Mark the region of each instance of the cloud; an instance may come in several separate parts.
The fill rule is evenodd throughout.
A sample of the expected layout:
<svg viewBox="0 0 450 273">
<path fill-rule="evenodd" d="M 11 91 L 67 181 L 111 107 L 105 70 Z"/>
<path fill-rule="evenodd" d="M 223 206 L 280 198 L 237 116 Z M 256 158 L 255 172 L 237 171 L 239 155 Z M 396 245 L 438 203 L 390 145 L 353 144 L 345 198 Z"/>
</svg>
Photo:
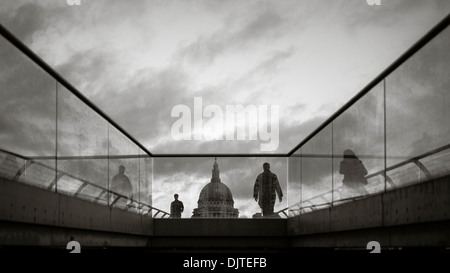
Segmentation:
<svg viewBox="0 0 450 273">
<path fill-rule="evenodd" d="M 70 79 L 69 83 L 76 87 L 83 95 L 95 98 L 95 94 L 102 93 L 103 97 L 106 89 L 107 90 L 115 91 L 117 80 L 113 80 L 119 76 L 119 72 L 113 68 L 115 64 L 111 57 L 111 53 L 94 48 L 88 50 L 75 53 L 68 58 L 68 60 L 55 67 L 55 70 L 66 79 Z M 99 80 L 105 77 L 113 79 L 110 81 L 105 81 Z"/>
<path fill-rule="evenodd" d="M 292 48 L 287 50 L 272 52 L 270 55 L 237 79 L 231 81 L 225 80 L 218 83 L 213 86 L 207 86 L 195 93 L 183 91 L 183 87 L 179 86 L 178 91 L 170 92 L 164 96 L 169 102 L 172 98 L 174 103 L 178 101 L 188 106 L 193 111 L 193 106 L 194 96 L 202 99 L 203 107 L 213 104 L 219 106 L 225 114 L 227 105 L 242 105 L 245 107 L 251 105 L 255 106 L 264 105 L 278 105 L 278 102 L 266 97 L 269 91 L 261 91 L 258 87 L 264 84 L 257 81 L 263 77 L 270 77 L 270 73 L 281 68 L 282 64 L 295 52 Z M 168 139 L 166 143 L 157 145 L 155 152 L 162 151 L 165 153 L 173 153 L 202 151 L 231 152 L 235 153 L 244 150 L 258 152 L 261 150 L 261 140 L 255 141 L 246 140 L 220 141 L 196 141 L 192 140 L 186 141 L 176 141 Z M 166 126 L 166 132 L 170 131 L 170 127 L 176 119 L 167 119 L 169 115 L 166 110 L 172 108 L 167 106 L 165 111 L 161 106 L 161 113 L 166 113 L 165 117 L 161 115 L 159 120 L 167 122 L 161 124 L 162 127 Z M 280 106 L 281 110 L 281 120 L 284 119 L 282 106 Z M 204 124 L 208 120 L 204 118 Z M 230 98 L 230 93 L 234 95 Z M 176 93 L 176 97 L 171 95 Z M 275 150 L 280 152 L 280 149 Z"/>
<path fill-rule="evenodd" d="M 144 70 L 129 80 L 125 86 L 126 90 L 120 90 L 117 92 L 111 92 L 99 98 L 104 109 L 111 113 L 115 120 L 138 139 L 150 146 L 155 145 L 150 141 L 155 140 L 162 136 L 166 137 L 170 135 L 170 130 L 173 119 L 170 114 L 171 109 L 186 90 L 186 84 L 187 79 L 184 72 L 174 67 L 167 68 L 169 69 L 158 71 L 148 70 Z M 127 95 L 123 96 L 124 91 Z"/>
<path fill-rule="evenodd" d="M 172 106 L 179 103 L 192 104 L 193 95 L 203 96 L 205 103 L 224 104 L 279 104 L 281 108 L 281 144 L 278 151 L 286 151 L 297 142 L 289 144 L 282 132 L 296 115 L 295 121 L 300 122 L 311 119 L 313 115 L 323 115 L 322 110 L 315 110 L 312 101 L 302 99 L 303 93 L 318 93 L 312 97 L 323 96 L 321 109 L 329 109 L 329 101 L 335 102 L 335 97 L 321 85 L 325 82 L 332 82 L 338 79 L 327 77 L 326 68 L 334 65 L 321 65 L 317 71 L 303 59 L 304 64 L 311 73 L 305 73 L 293 64 L 308 54 L 308 46 L 319 43 L 320 53 L 327 53 L 328 40 L 321 40 L 326 36 L 339 38 L 342 30 L 348 34 L 352 29 L 370 32 L 371 27 L 384 28 L 377 18 L 399 11 L 397 21 L 407 17 L 407 10 L 423 10 L 423 4 L 405 2 L 385 3 L 382 13 L 360 1 L 352 3 L 318 2 L 313 4 L 294 1 L 275 4 L 270 2 L 246 3 L 235 1 L 217 4 L 198 2 L 194 5 L 198 15 L 205 11 L 213 12 L 218 18 L 207 31 L 198 31 L 189 36 L 186 46 L 176 47 L 177 42 L 166 45 L 175 49 L 165 65 L 156 67 L 149 64 L 145 66 L 135 60 L 146 56 L 159 36 L 155 15 L 179 7 L 176 3 L 166 6 L 151 2 L 124 3 L 120 1 L 111 2 L 87 1 L 78 9 L 71 8 L 64 3 L 51 4 L 40 2 L 9 4 L 5 10 L 12 10 L 7 17 L 10 28 L 17 22 L 17 32 L 29 37 L 39 33 L 35 40 L 27 42 L 51 63 L 57 64 L 57 70 L 130 133 L 152 150 L 169 152 L 202 151 L 227 150 L 229 142 L 174 142 L 169 135 L 172 122 L 169 112 Z M 221 73 L 225 60 L 238 59 L 244 55 L 252 56 L 239 66 L 235 64 L 236 74 Z M 258 142 L 231 142 L 233 152 L 248 147 L 247 151 L 258 151 Z M 299 86 L 287 86 L 288 73 L 302 79 Z M 320 70 L 313 90 L 305 90 L 301 83 L 309 82 Z M 429 11 L 431 15 L 439 7 L 445 8 L 444 2 L 432 2 Z M 216 66 L 221 67 L 215 72 L 222 77 L 217 80 L 210 80 L 208 74 Z M 332 26 L 322 23 L 317 17 L 335 22 Z M 189 70 L 199 62 L 204 70 Z M 300 100 L 307 108 L 294 108 Z M 329 32 L 323 32 L 326 28 L 337 32 L 335 36 Z M 35 15 L 35 19 L 25 19 L 27 14 Z M 197 87 L 199 77 L 205 81 Z M 338 48 L 334 52 L 338 54 L 344 52 Z M 133 18 L 133 20 L 120 20 L 120 18 Z M 328 81 L 319 81 L 325 77 Z M 393 4 L 397 11 L 392 11 Z M 366 18 L 373 15 L 373 20 Z M 302 36 L 311 38 L 303 40 Z M 340 39 L 334 42 L 339 45 Z"/>
<path fill-rule="evenodd" d="M 9 29 L 15 35 L 22 41 L 26 43 L 30 43 L 36 31 L 46 27 L 45 9 L 40 5 L 35 2 L 28 2 L 14 9 L 14 11 L 6 12 L 10 8 L 8 7 L 2 8 L 0 12 L 0 23 Z M 7 5 L 13 5 L 9 3 L 4 3 L 0 6 Z"/>
<path fill-rule="evenodd" d="M 449 98 L 448 93 L 450 83 L 445 73 L 448 69 L 450 61 L 448 55 L 444 53 L 446 48 L 450 46 L 448 42 L 449 31 L 445 30 L 442 34 L 423 48 L 414 56 L 389 76 L 386 81 L 387 119 L 387 146 L 389 165 L 406 159 L 410 157 L 419 155 L 444 145 L 448 144 L 448 135 L 450 131 L 448 120 L 450 113 L 448 109 Z"/>
<path fill-rule="evenodd" d="M 256 14 L 250 14 L 249 19 L 240 26 L 238 30 L 230 30 L 229 26 L 225 26 L 216 32 L 206 37 L 200 37 L 194 42 L 182 48 L 178 54 L 181 59 L 186 58 L 186 62 L 191 62 L 208 65 L 212 64 L 216 58 L 233 51 L 247 49 L 257 47 L 258 43 L 274 39 L 282 34 L 281 30 L 283 23 L 283 18 L 277 13 L 272 10 L 264 10 Z"/>
<path fill-rule="evenodd" d="M 432 16 L 431 14 L 441 13 L 443 18 L 446 10 L 448 11 L 450 7 L 448 1 L 442 0 L 436 0 L 425 3 L 419 0 L 403 1 L 386 1 L 377 7 L 366 5 L 363 1 L 355 0 L 352 2 L 344 1 L 334 7 L 337 14 L 348 19 L 341 21 L 347 25 L 349 31 L 360 31 L 365 29 L 368 27 L 379 27 L 383 28 L 395 26 L 402 26 L 412 27 L 411 25 L 404 25 L 405 22 L 411 19 L 415 21 L 416 23 L 414 27 L 424 27 L 426 29 L 432 26 L 425 26 L 424 24 L 436 22 L 439 18 Z M 420 18 L 422 24 L 417 24 L 417 18 Z M 348 8 L 351 4 L 352 8 Z"/>
<path fill-rule="evenodd" d="M 89 90 L 90 96 L 97 106 L 123 128 L 139 141 L 148 147 L 152 147 L 160 137 L 170 135 L 170 126 L 173 122 L 169 110 L 187 93 L 188 79 L 184 71 L 173 66 L 158 70 L 151 68 L 141 69 L 130 77 L 124 79 L 120 77 L 122 71 L 112 68 L 111 54 L 93 50 L 76 54 L 66 62 L 58 66 L 58 70 L 67 77 L 76 80 L 81 90 Z M 110 81 L 99 81 L 98 79 L 109 76 Z"/>
<path fill-rule="evenodd" d="M 2 92 L 0 92 L 0 99 L 1 103 L 0 112 L 0 126 L 1 148 L 24 155 L 55 155 L 56 107 L 56 81 L 50 77 L 41 69 L 25 57 L 7 41 L 1 38 L 1 48 L 0 81 L 2 84 Z"/>
<path fill-rule="evenodd" d="M 325 116 L 318 116 L 311 119 L 307 119 L 301 122 L 296 121 L 284 122 L 280 125 L 280 130 L 281 134 L 280 138 L 284 140 L 280 143 L 282 144 L 285 151 L 289 152 L 297 146 L 301 142 L 307 137 L 328 118 Z"/>
</svg>

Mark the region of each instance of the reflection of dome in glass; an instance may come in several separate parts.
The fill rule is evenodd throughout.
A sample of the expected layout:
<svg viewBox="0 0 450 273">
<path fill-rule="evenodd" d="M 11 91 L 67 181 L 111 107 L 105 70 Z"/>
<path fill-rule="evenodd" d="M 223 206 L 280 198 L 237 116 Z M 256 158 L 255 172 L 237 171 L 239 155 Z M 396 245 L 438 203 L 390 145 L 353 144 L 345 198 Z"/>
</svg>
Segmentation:
<svg viewBox="0 0 450 273">
<path fill-rule="evenodd" d="M 238 217 L 238 210 L 234 208 L 234 203 L 231 191 L 225 184 L 221 182 L 219 175 L 219 171 L 217 161 L 216 159 L 213 168 L 211 182 L 204 187 L 200 193 L 198 203 L 198 208 L 194 210 L 193 217 L 234 217 Z"/>
</svg>

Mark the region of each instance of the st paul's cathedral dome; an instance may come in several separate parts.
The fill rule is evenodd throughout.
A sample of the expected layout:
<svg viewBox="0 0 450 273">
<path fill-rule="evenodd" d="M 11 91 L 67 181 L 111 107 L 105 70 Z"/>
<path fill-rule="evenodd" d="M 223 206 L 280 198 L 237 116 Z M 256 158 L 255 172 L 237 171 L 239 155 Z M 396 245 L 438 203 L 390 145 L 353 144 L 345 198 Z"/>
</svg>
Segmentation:
<svg viewBox="0 0 450 273">
<path fill-rule="evenodd" d="M 217 160 L 215 159 L 212 172 L 212 176 L 211 180 L 208 184 L 204 186 L 200 193 L 198 203 L 198 208 L 194 209 L 192 217 L 197 218 L 197 217 L 204 218 L 237 218 L 239 213 L 237 209 L 234 208 L 234 202 L 231 191 L 225 184 L 221 182 Z"/>
</svg>

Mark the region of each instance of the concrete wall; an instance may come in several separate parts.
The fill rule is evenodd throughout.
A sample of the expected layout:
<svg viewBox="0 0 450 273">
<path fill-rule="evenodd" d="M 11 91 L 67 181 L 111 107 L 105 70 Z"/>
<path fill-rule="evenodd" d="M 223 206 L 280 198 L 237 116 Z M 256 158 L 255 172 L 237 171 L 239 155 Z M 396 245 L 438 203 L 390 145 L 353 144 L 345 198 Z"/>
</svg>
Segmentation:
<svg viewBox="0 0 450 273">
<path fill-rule="evenodd" d="M 153 219 L 148 216 L 143 216 L 107 206 L 97 204 L 84 200 L 60 194 L 21 183 L 1 180 L 0 183 L 0 221 L 22 224 L 33 224 L 38 231 L 37 225 L 65 228 L 69 228 L 73 230 L 87 230 L 91 232 L 100 231 L 122 233 L 138 235 L 152 235 L 153 229 Z M 0 235 L 0 244 L 4 244 L 3 240 L 7 234 L 2 232 Z M 30 228 L 24 236 L 32 236 L 32 228 Z M 49 242 L 43 239 L 43 242 Z"/>
<path fill-rule="evenodd" d="M 82 249 L 92 248 L 127 247 L 149 247 L 150 236 L 137 235 L 122 233 L 103 231 L 80 229 L 32 224 L 21 222 L 16 222 L 0 221 L 0 246 L 3 250 L 6 247 L 26 247 L 30 246 L 35 247 L 48 247 L 58 249 L 65 249 L 68 242 L 74 240 L 79 242 Z M 27 251 L 31 249 L 26 248 Z"/>
<path fill-rule="evenodd" d="M 64 246 L 72 236 L 85 246 L 119 246 L 148 247 L 155 250 L 172 251 L 178 249 L 235 249 L 239 251 L 247 250 L 288 249 L 304 247 L 350 247 L 365 248 L 369 241 L 379 241 L 382 247 L 409 246 L 450 246 L 450 182 L 448 176 L 436 180 L 414 185 L 353 202 L 286 219 L 155 219 L 108 207 L 15 182 L 0 181 L 0 245 L 25 245 Z"/>
<path fill-rule="evenodd" d="M 289 241 L 287 235 L 287 221 L 284 219 L 205 219 L 194 218 L 192 219 L 154 219 L 154 231 L 150 246 L 154 249 L 163 249 L 166 251 L 186 250 L 197 249 L 210 251 L 217 249 L 222 249 L 242 251 L 249 250 L 265 250 L 269 249 L 273 250 L 286 249 L 289 247 Z"/>
<path fill-rule="evenodd" d="M 288 219 L 287 224 L 288 235 L 292 238 L 292 247 L 318 247 L 322 246 L 331 247 L 335 246 L 364 247 L 371 240 L 379 241 L 383 246 L 450 246 L 450 232 L 448 228 L 450 220 L 450 181 L 449 176 L 410 186 L 360 200 L 309 213 Z"/>
<path fill-rule="evenodd" d="M 190 219 L 154 219 L 154 236 L 188 237 L 186 236 L 219 237 L 287 237 L 286 226 L 286 221 L 282 219 L 215 219 L 211 218 L 207 219 L 192 218 Z"/>
</svg>

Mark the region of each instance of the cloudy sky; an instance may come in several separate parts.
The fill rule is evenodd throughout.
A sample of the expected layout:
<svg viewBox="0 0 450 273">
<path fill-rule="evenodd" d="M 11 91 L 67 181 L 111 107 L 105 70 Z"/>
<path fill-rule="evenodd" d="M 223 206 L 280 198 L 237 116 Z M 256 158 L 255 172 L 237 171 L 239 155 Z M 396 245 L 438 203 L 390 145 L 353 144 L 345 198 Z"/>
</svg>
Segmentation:
<svg viewBox="0 0 450 273">
<path fill-rule="evenodd" d="M 153 153 L 196 153 L 261 152 L 261 143 L 267 142 L 258 135 L 255 140 L 236 140 L 175 140 L 171 133 L 172 126 L 179 118 L 171 116 L 172 107 L 181 104 L 187 105 L 194 114 L 194 97 L 201 97 L 204 109 L 207 105 L 217 105 L 224 113 L 227 105 L 279 106 L 279 145 L 267 152 L 284 153 L 290 150 L 324 120 L 346 102 L 449 12 L 450 3 L 444 0 L 424 1 L 399 0 L 383 1 L 380 6 L 369 6 L 365 0 L 339 1 L 235 1 L 97 1 L 81 0 L 81 6 L 69 6 L 65 0 L 45 1 L 1 1 L 0 22 L 64 77 Z M 193 128 L 195 121 L 193 116 L 191 133 L 200 128 L 208 135 L 207 117 L 203 118 L 204 127 Z M 243 127 L 248 128 L 264 121 L 259 115 Z M 213 135 L 227 132 L 223 129 Z"/>
<path fill-rule="evenodd" d="M 450 2 L 445 0 L 381 0 L 381 6 L 369 6 L 365 0 L 267 1 L 261 0 L 193 1 L 119 1 L 81 0 L 80 6 L 69 6 L 65 0 L 45 1 L 0 1 L 0 23 L 15 35 L 82 93 L 153 153 L 287 153 L 306 136 L 380 73 L 446 15 L 450 12 Z M 160 175 L 155 171 L 154 185 L 161 185 L 168 181 L 188 180 L 198 186 L 189 194 L 190 208 L 194 206 L 200 189 L 209 179 L 213 161 L 207 158 L 175 164 L 185 170 L 165 172 L 175 159 L 158 159 Z M 225 183 L 237 192 L 235 202 L 241 201 L 240 209 L 250 211 L 255 209 L 254 204 L 244 202 L 262 163 L 260 159 L 234 166 L 219 162 Z M 227 106 L 238 106 L 277 109 L 280 118 L 271 123 L 275 110 L 263 112 L 249 118 L 247 123 L 228 127 L 217 119 L 195 116 L 195 112 L 202 112 L 207 108 L 226 113 Z M 192 140 L 178 140 L 174 138 L 173 127 L 180 118 L 171 111 L 179 105 L 185 105 L 192 115 L 187 118 L 191 123 L 190 131 L 183 127 L 183 134 Z M 259 133 L 253 138 L 220 140 L 221 136 L 242 128 L 247 129 L 256 128 Z M 181 185 L 170 184 L 160 193 L 154 192 L 154 199 L 166 204 L 172 196 L 157 199 L 158 195 L 176 191 Z M 271 158 L 279 172 L 286 172 L 286 161 Z M 267 151 L 261 151 L 261 144 L 270 142 L 277 144 Z M 13 123 L 1 120 L 4 129 Z M 195 99 L 202 102 L 201 108 L 195 107 Z M 240 188 L 244 179 L 248 184 L 245 190 Z M 263 138 L 264 130 L 273 133 Z M 200 133 L 203 139 L 192 139 Z M 207 141 L 206 136 L 219 138 Z M 192 165 L 190 171 L 184 169 Z"/>
</svg>

